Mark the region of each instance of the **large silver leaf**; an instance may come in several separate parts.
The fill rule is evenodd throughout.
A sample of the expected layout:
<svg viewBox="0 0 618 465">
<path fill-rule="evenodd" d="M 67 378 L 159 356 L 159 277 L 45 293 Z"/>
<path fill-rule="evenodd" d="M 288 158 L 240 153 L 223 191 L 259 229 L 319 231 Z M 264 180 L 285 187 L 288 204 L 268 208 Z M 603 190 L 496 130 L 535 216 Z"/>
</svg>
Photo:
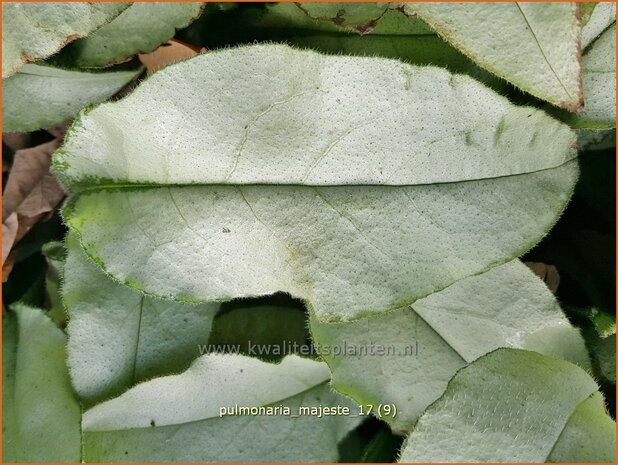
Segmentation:
<svg viewBox="0 0 618 465">
<path fill-rule="evenodd" d="M 577 175 L 573 131 L 537 109 L 515 106 L 474 80 L 432 67 L 416 67 L 388 59 L 328 56 L 271 44 L 209 53 L 162 70 L 120 102 L 103 105 L 81 116 L 55 157 L 55 170 L 74 194 L 64 214 L 69 225 L 78 232 L 88 254 L 121 282 L 151 294 L 188 301 L 213 301 L 285 291 L 308 301 L 320 320 L 339 321 L 400 308 L 466 277 L 513 259 L 538 241 L 556 220 L 568 200 Z"/>
<path fill-rule="evenodd" d="M 297 4 L 310 18 L 332 23 L 341 29 L 362 33 L 377 33 L 381 26 L 381 21 L 392 13 L 388 8 L 399 10 L 409 15 L 411 24 L 417 24 L 419 16 L 447 41 L 482 67 L 536 96 L 573 112 L 582 106 L 582 95 L 579 39 L 580 29 L 576 4 L 567 2 L 544 4 L 520 2 L 472 3 L 441 2 L 365 3 L 350 4 L 341 2 L 327 3 L 308 3 Z M 416 47 L 416 39 L 398 43 L 391 38 L 379 47 L 388 51 L 389 45 L 396 45 L 402 55 L 423 56 L 422 47 Z M 441 50 L 434 45 L 432 51 Z"/>
</svg>

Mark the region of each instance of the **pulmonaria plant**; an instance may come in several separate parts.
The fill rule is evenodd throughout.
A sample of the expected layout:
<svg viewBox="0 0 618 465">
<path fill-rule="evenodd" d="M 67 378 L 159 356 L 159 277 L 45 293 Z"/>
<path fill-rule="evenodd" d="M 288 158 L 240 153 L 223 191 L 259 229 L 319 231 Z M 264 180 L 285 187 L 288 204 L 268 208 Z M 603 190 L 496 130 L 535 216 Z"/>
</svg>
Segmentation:
<svg viewBox="0 0 618 465">
<path fill-rule="evenodd" d="M 61 295 L 69 322 L 59 328 L 40 310 L 19 303 L 3 316 L 4 461 L 117 462 L 338 461 L 366 423 L 380 419 L 383 436 L 398 439 L 395 458 L 404 462 L 614 462 L 616 430 L 594 378 L 587 345 L 544 283 L 518 259 L 547 235 L 567 206 L 578 181 L 578 146 L 597 143 L 615 126 L 615 8 L 611 3 L 582 7 L 573 3 L 477 3 L 279 4 L 239 9 L 224 36 L 208 27 L 229 12 L 227 7 L 189 3 L 143 3 L 108 6 L 9 3 L 3 17 L 3 120 L 5 131 L 34 131 L 74 119 L 53 159 L 53 171 L 69 194 L 61 213 L 67 228 Z M 318 351 L 271 358 L 235 350 L 203 350 L 215 341 L 306 338 Z M 153 50 L 175 35 L 207 50 L 144 78 L 135 55 Z M 377 345 L 389 349 L 380 354 L 335 349 Z M 378 435 L 367 445 L 364 458 L 381 446 Z M 225 41 L 232 47 L 211 47 L 210 35 Z M 241 45 L 252 34 L 259 44 Z M 306 312 L 297 323 L 299 301 Z"/>
</svg>

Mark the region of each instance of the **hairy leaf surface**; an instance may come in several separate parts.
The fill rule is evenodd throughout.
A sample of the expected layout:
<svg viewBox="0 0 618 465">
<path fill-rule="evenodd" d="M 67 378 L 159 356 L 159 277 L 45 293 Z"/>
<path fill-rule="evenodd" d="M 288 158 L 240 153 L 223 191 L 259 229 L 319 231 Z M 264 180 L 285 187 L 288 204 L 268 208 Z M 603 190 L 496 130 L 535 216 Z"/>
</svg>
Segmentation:
<svg viewBox="0 0 618 465">
<path fill-rule="evenodd" d="M 441 396 L 456 371 L 479 357 L 500 347 L 524 348 L 568 359 L 585 367 L 590 367 L 583 340 L 578 331 L 570 325 L 550 291 L 527 267 L 517 260 L 495 268 L 483 274 L 461 280 L 444 290 L 416 302 L 410 307 L 383 315 L 343 324 L 322 324 L 312 317 L 310 326 L 315 343 L 331 352 L 322 354 L 331 369 L 333 387 L 363 404 L 396 404 L 397 415 L 385 418 L 396 431 L 409 431 L 427 407 Z M 386 356 L 366 355 L 359 350 L 378 344 L 390 351 Z M 331 349 L 345 344 L 351 346 L 355 352 L 337 354 Z"/>
<path fill-rule="evenodd" d="M 583 101 L 579 40 L 580 30 L 576 4 L 567 2 L 547 3 L 508 2 L 498 3 L 442 3 L 430 2 L 422 3 L 412 2 L 403 4 L 403 9 L 410 14 L 417 14 L 450 43 L 483 67 L 528 92 L 557 106 L 574 111 L 582 107 Z"/>
<path fill-rule="evenodd" d="M 187 26 L 199 15 L 203 4 L 198 2 L 181 3 L 159 2 L 135 2 L 112 21 L 99 29 L 88 37 L 74 41 L 62 50 L 61 54 L 56 58 L 57 62 L 70 66 L 75 66 L 83 68 L 101 67 L 123 61 L 138 53 L 150 52 L 174 35 L 175 30 Z"/>
<path fill-rule="evenodd" d="M 47 3 L 37 2 L 8 2 L 3 6 L 2 19 L 2 77 L 6 78 L 14 73 L 27 62 L 45 58 L 55 53 L 68 42 L 87 35 L 113 19 L 129 6 L 128 2 L 109 3 L 77 2 L 66 4 L 54 2 Z"/>
<path fill-rule="evenodd" d="M 531 352 L 513 349 L 500 349 L 481 358 L 462 370 L 452 379 L 444 395 L 425 412 L 410 436 L 400 458 L 400 462 L 615 462 L 615 424 L 605 411 L 602 398 L 593 379 L 583 370 L 568 362 Z"/>
<path fill-rule="evenodd" d="M 205 345 L 209 337 L 213 318 L 220 305 L 209 303 L 196 305 L 154 299 L 115 282 L 98 267 L 88 259 L 73 235 L 67 238 L 68 254 L 64 275 L 63 298 L 70 319 L 67 331 L 69 336 L 68 349 L 68 362 L 74 387 L 82 399 L 89 403 L 107 398 L 125 390 L 138 382 L 157 376 L 177 372 L 187 367 L 189 363 L 199 356 L 199 345 Z"/>
<path fill-rule="evenodd" d="M 3 100 L 2 109 L 3 131 L 12 132 L 34 131 L 43 128 L 49 128 L 75 117 L 80 110 L 89 105 L 98 103 L 109 98 L 139 74 L 141 70 L 131 71 L 88 72 L 68 70 L 39 64 L 26 64 L 14 75 L 3 81 Z"/>
<path fill-rule="evenodd" d="M 289 415 L 241 415 L 220 417 L 220 408 L 239 406 L 251 407 L 286 406 L 296 415 L 300 406 L 347 406 L 355 413 L 355 406 L 348 400 L 332 392 L 328 386 L 329 372 L 325 364 L 293 356 L 286 357 L 278 366 L 244 356 L 212 354 L 201 357 L 183 374 L 156 379 L 139 385 L 117 398 L 98 405 L 84 414 L 83 424 L 86 461 L 244 461 L 259 459 L 265 461 L 314 461 L 325 462 L 337 460 L 337 442 L 360 421 L 350 416 L 328 416 L 320 418 L 308 415 L 293 417 Z"/>
<path fill-rule="evenodd" d="M 318 4 L 272 3 L 262 10 L 242 9 L 219 14 L 223 16 L 218 22 L 214 19 L 199 30 L 200 40 L 218 47 L 224 46 L 230 41 L 244 43 L 276 41 L 302 48 L 308 48 L 325 53 L 394 58 L 412 64 L 441 66 L 452 72 L 465 73 L 489 85 L 500 92 L 509 86 L 507 82 L 482 69 L 467 57 L 443 40 L 420 19 L 407 16 L 397 9 L 376 9 L 369 4 L 351 4 L 329 3 L 319 4 L 321 9 L 332 8 L 331 12 L 316 19 L 309 15 Z M 358 18 L 361 23 L 343 27 L 336 24 L 345 25 L 346 12 L 352 7 L 358 10 L 363 6 L 369 9 L 366 16 Z M 336 16 L 343 10 L 343 15 Z"/>
<path fill-rule="evenodd" d="M 554 223 L 567 202 L 577 175 L 573 132 L 538 109 L 515 106 L 472 79 L 435 68 L 413 66 L 386 59 L 330 56 L 269 44 L 209 53 L 163 69 L 120 102 L 105 104 L 81 116 L 55 157 L 56 171 L 75 194 L 65 212 L 65 220 L 78 234 L 88 254 L 118 280 L 148 293 L 188 301 L 217 301 L 284 291 L 308 301 L 320 320 L 348 320 L 405 306 L 452 283 L 514 258 L 539 240 Z"/>
<path fill-rule="evenodd" d="M 66 337 L 41 310 L 15 305 L 14 312 L 3 314 L 3 380 L 2 384 L 3 412 L 3 462 L 80 462 L 80 407 L 71 387 L 65 360 Z"/>
</svg>

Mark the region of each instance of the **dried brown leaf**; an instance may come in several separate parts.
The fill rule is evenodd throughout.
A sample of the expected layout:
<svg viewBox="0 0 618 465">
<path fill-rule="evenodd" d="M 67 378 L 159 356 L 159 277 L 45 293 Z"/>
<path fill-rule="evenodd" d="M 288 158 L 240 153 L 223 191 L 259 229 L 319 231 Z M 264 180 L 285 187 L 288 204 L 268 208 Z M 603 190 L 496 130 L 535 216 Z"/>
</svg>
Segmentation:
<svg viewBox="0 0 618 465">
<path fill-rule="evenodd" d="M 2 281 L 3 283 L 7 281 L 9 277 L 15 263 L 16 251 L 17 250 L 12 250 L 9 254 L 6 261 L 3 263 L 2 270 Z"/>
<path fill-rule="evenodd" d="M 49 172 L 42 177 L 37 185 L 32 189 L 30 193 L 18 207 L 17 212 L 21 218 L 32 218 L 39 217 L 43 214 L 51 212 L 57 207 L 64 197 L 64 192 L 56 178 Z"/>
<path fill-rule="evenodd" d="M 18 150 L 15 154 L 13 163 L 3 195 L 3 204 L 2 213 L 4 222 L 8 216 L 17 211 L 20 206 L 33 192 L 43 181 L 49 174 L 49 170 L 51 163 L 51 155 L 61 142 L 58 138 L 51 141 L 31 148 Z M 41 187 L 39 194 L 35 193 L 34 198 L 30 201 L 36 203 L 38 196 L 44 192 L 49 193 L 50 185 L 49 181 L 45 181 Z M 26 208 L 26 212 L 31 211 Z"/>
<path fill-rule="evenodd" d="M 19 149 L 15 154 L 14 159 L 3 194 L 3 283 L 7 280 L 13 266 L 16 253 L 16 246 L 19 242 L 35 224 L 50 217 L 64 197 L 64 193 L 57 179 L 49 172 L 52 152 L 62 143 L 59 138 L 35 147 Z M 63 128 L 59 127 L 51 130 L 61 136 Z"/>
<path fill-rule="evenodd" d="M 2 228 L 2 259 L 3 267 L 6 262 L 13 245 L 15 242 L 18 231 L 18 218 L 17 213 L 11 213 L 8 217 L 3 223 Z"/>
<path fill-rule="evenodd" d="M 555 294 L 559 286 L 560 281 L 560 277 L 557 268 L 553 265 L 549 265 L 544 263 L 536 262 L 524 262 L 533 272 L 543 280 L 551 292 Z"/>
<path fill-rule="evenodd" d="M 169 65 L 196 55 L 207 49 L 201 48 L 173 39 L 163 44 L 152 52 L 137 55 L 141 62 L 146 68 L 149 74 L 153 73 L 157 70 Z"/>
<path fill-rule="evenodd" d="M 22 132 L 17 132 L 13 133 L 2 133 L 2 142 L 14 152 L 19 150 L 24 149 L 30 146 L 31 138 L 31 134 Z"/>
</svg>

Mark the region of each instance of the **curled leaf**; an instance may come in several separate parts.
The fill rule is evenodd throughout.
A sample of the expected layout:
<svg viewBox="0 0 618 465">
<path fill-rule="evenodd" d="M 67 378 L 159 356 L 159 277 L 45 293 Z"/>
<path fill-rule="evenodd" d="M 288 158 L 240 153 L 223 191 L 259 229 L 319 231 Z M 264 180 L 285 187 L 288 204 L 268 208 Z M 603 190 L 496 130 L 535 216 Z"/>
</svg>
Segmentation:
<svg viewBox="0 0 618 465">
<path fill-rule="evenodd" d="M 87 405 L 117 395 L 135 384 L 154 377 L 181 371 L 200 355 L 199 348 L 208 341 L 213 318 L 220 305 L 212 303 L 193 305 L 155 299 L 114 282 L 86 257 L 73 234 L 69 234 L 67 241 L 68 254 L 64 275 L 63 298 L 70 320 L 67 330 L 69 336 L 68 349 L 68 363 L 75 390 Z"/>
</svg>

